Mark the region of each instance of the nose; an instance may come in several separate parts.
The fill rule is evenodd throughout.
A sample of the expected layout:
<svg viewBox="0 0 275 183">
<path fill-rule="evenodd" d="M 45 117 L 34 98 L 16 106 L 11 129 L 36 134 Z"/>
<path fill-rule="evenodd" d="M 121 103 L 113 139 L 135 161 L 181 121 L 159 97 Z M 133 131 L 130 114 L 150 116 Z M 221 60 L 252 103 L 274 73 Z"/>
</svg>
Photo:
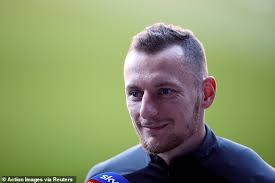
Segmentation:
<svg viewBox="0 0 275 183">
<path fill-rule="evenodd" d="M 142 98 L 142 101 L 140 111 L 140 116 L 145 119 L 151 119 L 155 117 L 158 113 L 158 107 L 156 99 L 151 96 L 149 96 L 151 95 L 145 92 Z"/>
</svg>

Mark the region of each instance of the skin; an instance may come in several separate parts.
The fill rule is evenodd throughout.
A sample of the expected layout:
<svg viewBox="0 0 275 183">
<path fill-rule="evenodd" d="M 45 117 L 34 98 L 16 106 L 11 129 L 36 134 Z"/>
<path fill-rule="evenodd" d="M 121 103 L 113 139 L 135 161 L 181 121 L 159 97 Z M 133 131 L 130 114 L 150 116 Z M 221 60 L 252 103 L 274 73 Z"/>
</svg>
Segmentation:
<svg viewBox="0 0 275 183">
<path fill-rule="evenodd" d="M 160 156 L 169 164 L 173 157 L 187 153 L 193 150 L 199 146 L 205 136 L 204 119 L 204 110 L 210 106 L 215 98 L 216 88 L 216 83 L 214 78 L 210 76 L 200 76 L 191 69 L 190 63 L 185 62 L 184 56 L 184 52 L 179 45 L 173 45 L 155 54 L 148 54 L 133 50 L 129 52 L 126 58 L 124 68 L 124 76 L 126 97 L 127 107 L 134 127 L 142 144 L 147 150 Z"/>
</svg>

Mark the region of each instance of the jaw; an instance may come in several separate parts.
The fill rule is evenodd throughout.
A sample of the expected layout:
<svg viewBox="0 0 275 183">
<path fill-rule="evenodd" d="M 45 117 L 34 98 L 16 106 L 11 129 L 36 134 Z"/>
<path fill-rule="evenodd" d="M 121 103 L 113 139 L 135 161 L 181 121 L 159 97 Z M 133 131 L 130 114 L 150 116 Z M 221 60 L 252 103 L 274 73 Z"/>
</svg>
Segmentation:
<svg viewBox="0 0 275 183">
<path fill-rule="evenodd" d="M 205 129 L 204 124 L 203 122 L 198 124 L 197 128 L 192 135 L 176 147 L 168 151 L 161 153 L 159 153 L 159 156 L 164 159 L 165 162 L 169 165 L 172 158 L 173 158 L 179 155 L 183 155 L 188 153 L 196 149 L 202 142 L 205 136 Z"/>
</svg>

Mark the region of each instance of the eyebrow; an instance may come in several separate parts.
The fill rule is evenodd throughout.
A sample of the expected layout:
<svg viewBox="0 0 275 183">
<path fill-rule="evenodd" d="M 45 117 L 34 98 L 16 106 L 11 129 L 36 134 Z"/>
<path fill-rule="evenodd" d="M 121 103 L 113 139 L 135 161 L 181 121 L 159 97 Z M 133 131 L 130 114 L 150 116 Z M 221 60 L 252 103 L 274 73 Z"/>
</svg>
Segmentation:
<svg viewBox="0 0 275 183">
<path fill-rule="evenodd" d="M 170 86 L 178 87 L 178 84 L 173 82 L 165 81 L 167 82 L 162 82 L 155 85 L 153 86 L 157 88 L 159 87 Z"/>
<path fill-rule="evenodd" d="M 125 88 L 128 92 L 128 90 L 133 89 L 138 89 L 140 88 L 134 85 L 129 85 Z"/>
<path fill-rule="evenodd" d="M 163 81 L 165 82 L 161 82 L 154 85 L 155 88 L 165 87 L 166 86 L 170 86 L 178 88 L 180 87 L 179 84 L 173 82 L 167 81 Z M 139 89 L 141 88 L 135 85 L 129 85 L 125 88 L 126 90 L 127 91 L 133 89 Z M 180 85 L 184 85 L 183 83 Z"/>
</svg>

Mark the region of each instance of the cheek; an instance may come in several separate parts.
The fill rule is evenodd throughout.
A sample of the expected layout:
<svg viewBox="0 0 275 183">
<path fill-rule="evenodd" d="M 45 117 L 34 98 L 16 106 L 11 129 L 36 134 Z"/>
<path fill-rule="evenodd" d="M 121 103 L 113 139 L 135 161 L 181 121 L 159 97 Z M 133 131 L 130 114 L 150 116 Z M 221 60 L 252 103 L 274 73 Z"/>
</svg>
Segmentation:
<svg viewBox="0 0 275 183">
<path fill-rule="evenodd" d="M 128 111 L 132 119 L 137 119 L 139 116 L 140 107 L 139 103 L 135 102 L 127 102 L 127 105 Z"/>
<path fill-rule="evenodd" d="M 162 110 L 163 112 L 172 117 L 177 121 L 181 121 L 185 119 L 191 117 L 189 116 L 193 114 L 193 107 L 194 105 L 191 99 L 187 99 L 182 97 L 183 98 L 177 98 L 177 100 L 170 101 L 169 104 L 165 104 Z"/>
<path fill-rule="evenodd" d="M 139 105 L 136 103 L 131 102 L 127 102 L 127 106 L 130 117 L 132 121 L 132 123 L 135 129 L 139 136 L 141 136 L 141 129 L 139 125 Z"/>
</svg>

